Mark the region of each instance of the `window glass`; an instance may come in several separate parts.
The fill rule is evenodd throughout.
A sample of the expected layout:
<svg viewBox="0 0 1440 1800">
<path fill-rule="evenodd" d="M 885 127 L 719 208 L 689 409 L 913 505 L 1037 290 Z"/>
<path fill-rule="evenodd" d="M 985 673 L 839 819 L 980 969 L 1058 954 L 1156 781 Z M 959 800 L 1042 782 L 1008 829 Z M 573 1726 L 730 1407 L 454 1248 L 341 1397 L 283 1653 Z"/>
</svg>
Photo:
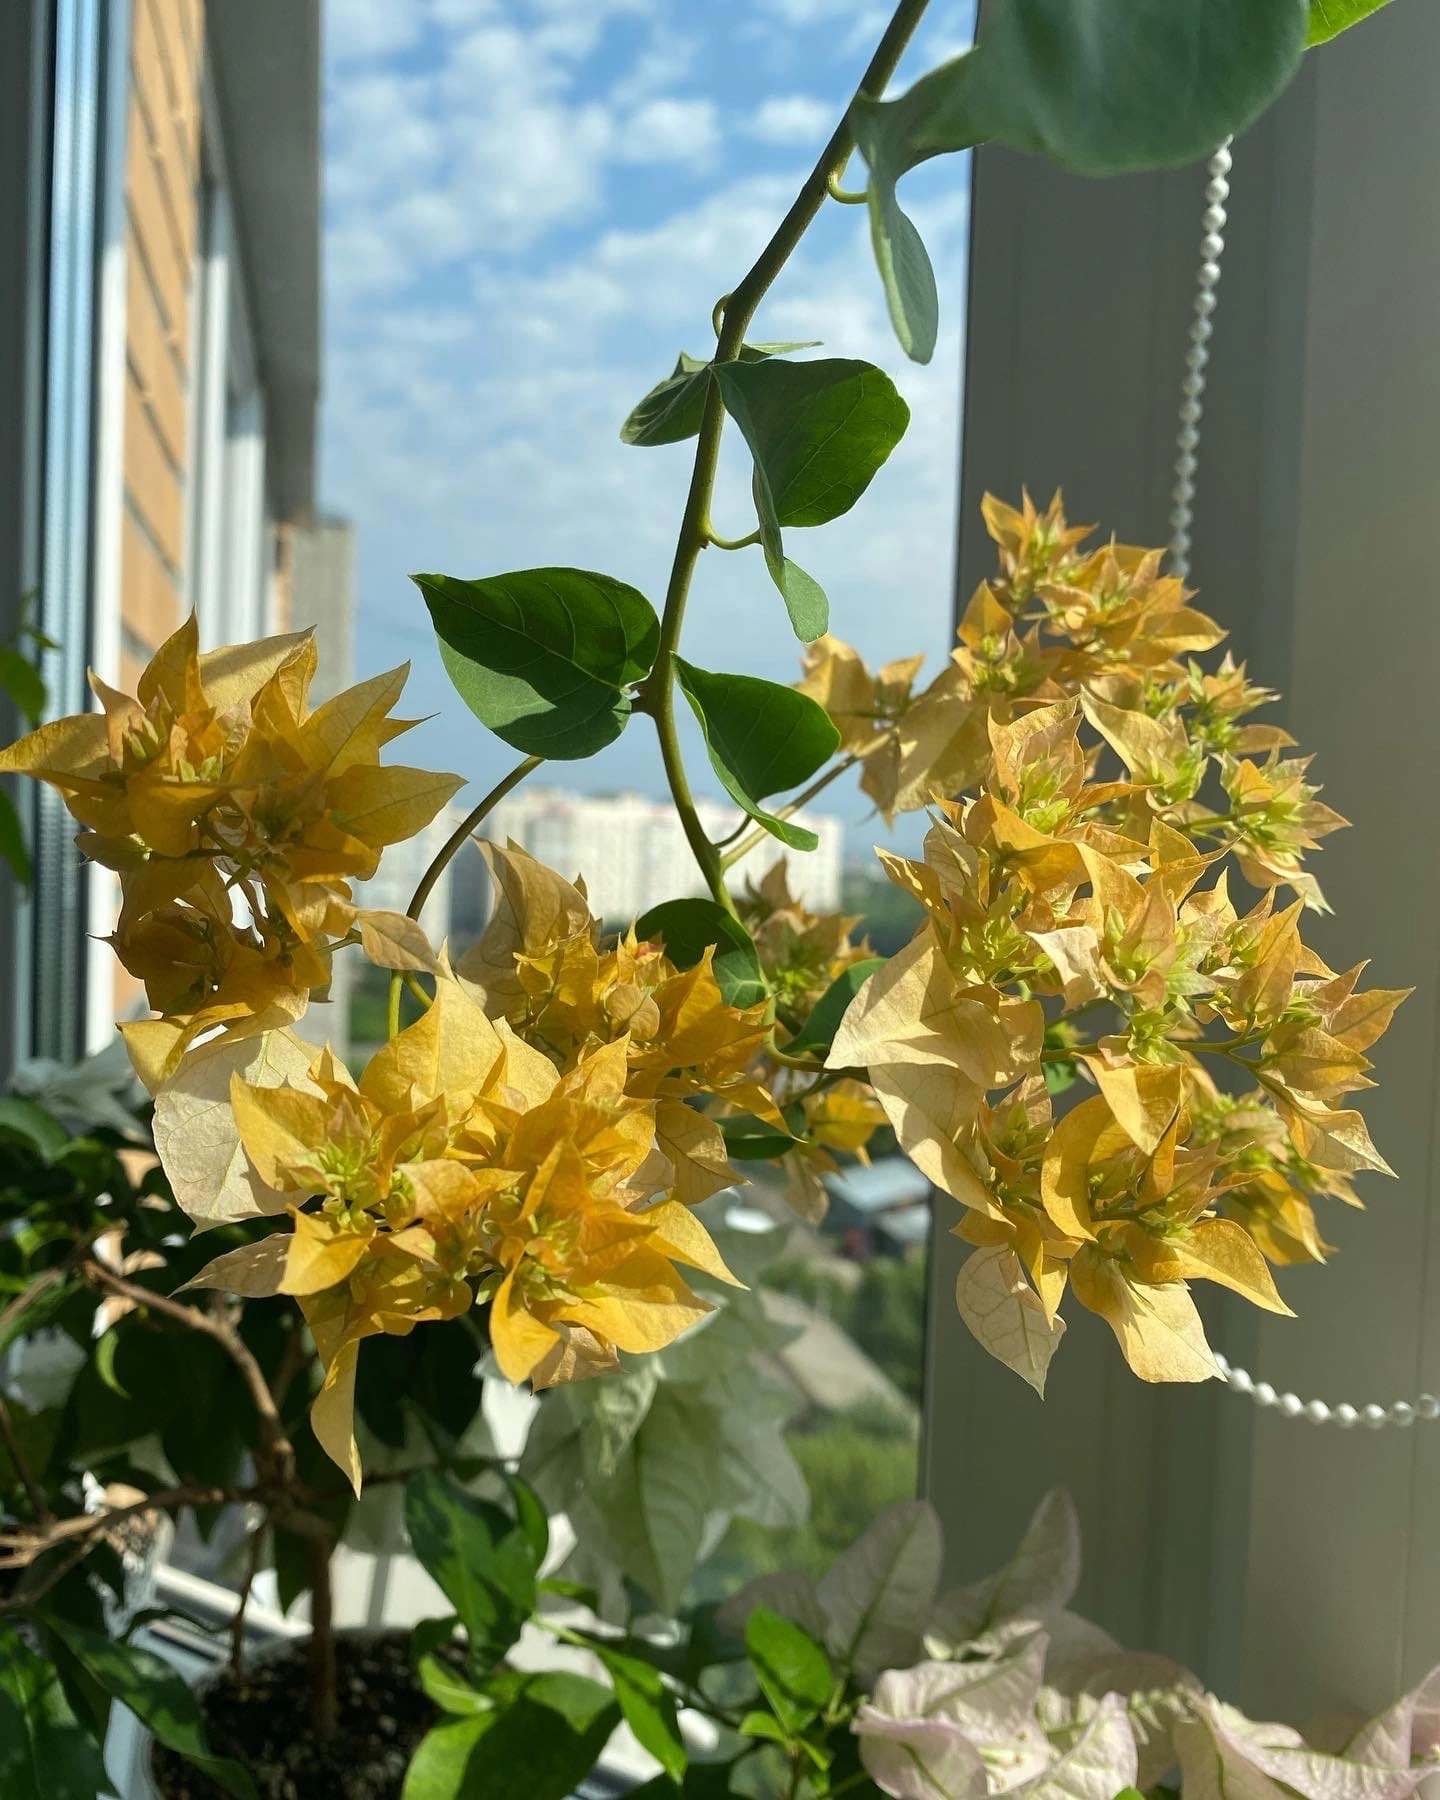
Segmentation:
<svg viewBox="0 0 1440 1800">
<path fill-rule="evenodd" d="M 607 3 L 587 7 L 379 9 L 351 3 L 329 33 L 325 499 L 359 520 L 357 669 L 363 674 L 413 657 L 409 711 L 434 717 L 407 741 L 407 760 L 457 770 L 472 780 L 453 818 L 506 771 L 514 755 L 483 732 L 449 687 L 407 572 L 426 568 L 471 577 L 555 562 L 606 572 L 661 600 L 691 464 L 688 445 L 637 450 L 619 442 L 620 422 L 682 352 L 706 353 L 712 310 L 768 239 L 841 114 L 889 14 L 828 0 L 746 0 L 727 8 Z M 883 1130 L 865 1163 L 841 1148 L 796 1211 L 762 1163 L 751 1184 L 705 1208 L 749 1273 L 768 1339 L 760 1349 L 809 1503 L 734 1522 L 715 1541 L 700 1585 L 712 1591 L 778 1562 L 820 1567 L 885 1503 L 915 1490 L 929 1192 Z M 793 550 L 829 592 L 835 629 L 873 664 L 924 651 L 932 675 L 953 642 L 953 556 L 969 168 L 952 160 L 909 177 L 906 196 L 935 259 L 945 311 L 940 345 L 929 367 L 907 364 L 892 335 L 861 208 L 828 205 L 763 306 L 753 338 L 823 342 L 822 355 L 868 359 L 894 374 L 913 412 L 907 435 L 858 508 Z M 620 930 L 655 902 L 703 890 L 667 801 L 653 734 L 643 720 L 593 762 L 552 766 L 501 805 L 487 827 L 568 877 L 583 876 L 595 913 Z M 847 914 L 855 946 L 892 953 L 915 929 L 915 908 L 880 871 L 873 845 L 918 849 L 923 817 L 890 834 L 851 776 L 809 809 L 821 850 L 790 858 L 789 887 L 809 912 Z M 687 619 L 683 653 L 699 665 L 795 681 L 800 655 L 757 551 L 703 558 Z M 432 900 L 425 920 L 458 954 L 482 927 L 489 900 L 479 859 L 466 854 Z M 901 85 L 969 43 L 972 6 L 938 7 L 899 75 Z M 747 457 L 729 432 L 715 507 L 716 530 L 740 537 L 753 523 Z M 359 974 L 349 1032 L 357 1057 L 384 1033 L 384 976 Z M 691 730 L 685 752 L 712 837 L 736 821 Z M 771 849 L 737 873 L 754 921 L 783 908 Z M 403 907 L 425 864 L 404 847 L 371 888 L 372 904 Z"/>
</svg>

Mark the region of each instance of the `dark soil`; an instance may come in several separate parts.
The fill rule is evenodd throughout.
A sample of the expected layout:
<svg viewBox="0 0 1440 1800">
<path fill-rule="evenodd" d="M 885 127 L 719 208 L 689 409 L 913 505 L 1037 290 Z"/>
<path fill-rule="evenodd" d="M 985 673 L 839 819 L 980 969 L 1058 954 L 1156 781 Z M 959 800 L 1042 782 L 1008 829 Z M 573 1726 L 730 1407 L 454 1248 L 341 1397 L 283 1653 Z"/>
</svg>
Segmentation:
<svg viewBox="0 0 1440 1800">
<path fill-rule="evenodd" d="M 265 1653 L 236 1677 L 228 1668 L 199 1691 L 211 1751 L 241 1762 L 249 1771 L 262 1800 L 399 1800 L 408 1763 L 419 1741 L 440 1715 L 418 1686 L 409 1661 L 409 1633 L 339 1635 L 337 1640 L 339 1728 L 334 1739 L 317 1740 L 310 1726 L 305 1640 Z M 157 1744 L 152 1753 L 152 1779 L 162 1800 L 225 1800 L 221 1789 L 174 1753 Z"/>
</svg>

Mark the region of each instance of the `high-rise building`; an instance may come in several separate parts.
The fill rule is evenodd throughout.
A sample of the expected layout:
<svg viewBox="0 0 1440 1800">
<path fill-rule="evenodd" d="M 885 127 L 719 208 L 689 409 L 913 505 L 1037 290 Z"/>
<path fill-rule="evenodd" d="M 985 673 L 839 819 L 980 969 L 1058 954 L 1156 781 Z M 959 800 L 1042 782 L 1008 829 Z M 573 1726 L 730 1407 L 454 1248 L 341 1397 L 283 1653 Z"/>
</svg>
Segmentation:
<svg viewBox="0 0 1440 1800">
<path fill-rule="evenodd" d="M 625 924 L 661 901 L 706 892 L 678 817 L 670 803 L 632 792 L 593 796 L 542 786 L 524 786 L 495 807 L 483 831 L 496 842 L 511 840 L 566 877 L 583 877 L 594 913 L 612 924 Z M 814 911 L 834 911 L 840 906 L 844 835 L 843 821 L 831 815 L 802 812 L 795 819 L 818 834 L 819 846 L 810 853 L 791 850 L 767 833 L 732 872 L 736 884 L 758 879 L 779 860 L 787 862 L 791 891 Z M 745 822 L 737 809 L 702 799 L 696 806 L 704 829 L 714 842 L 729 836 Z"/>
<path fill-rule="evenodd" d="M 382 855 L 379 870 L 371 880 L 354 883 L 355 902 L 366 908 L 404 913 L 428 867 L 457 826 L 463 813 L 447 806 L 421 833 L 388 847 Z M 430 939 L 437 946 L 452 936 L 451 893 L 457 858 L 446 867 L 426 901 L 420 920 Z"/>
</svg>

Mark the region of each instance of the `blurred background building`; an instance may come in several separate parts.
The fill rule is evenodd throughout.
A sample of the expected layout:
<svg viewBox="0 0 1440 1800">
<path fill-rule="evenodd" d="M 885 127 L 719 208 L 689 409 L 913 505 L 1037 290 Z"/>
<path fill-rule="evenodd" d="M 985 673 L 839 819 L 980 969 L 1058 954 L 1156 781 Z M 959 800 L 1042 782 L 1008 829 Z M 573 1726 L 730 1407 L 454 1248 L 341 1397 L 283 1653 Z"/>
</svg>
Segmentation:
<svg viewBox="0 0 1440 1800">
<path fill-rule="evenodd" d="M 583 874 L 593 913 L 611 924 L 627 924 L 659 902 L 707 891 L 672 804 L 634 792 L 589 796 L 565 790 L 526 785 L 499 803 L 482 829 L 496 843 L 515 842 L 539 860 L 571 877 Z M 757 880 L 779 859 L 787 861 L 791 893 L 814 911 L 833 911 L 840 907 L 845 825 L 837 816 L 801 812 L 795 820 L 815 832 L 820 842 L 815 852 L 791 852 L 767 834 L 734 869 L 734 886 Z M 702 826 L 713 842 L 724 840 L 746 823 L 738 809 L 702 799 L 696 804 Z M 473 881 L 474 866 L 466 860 L 460 880 Z"/>
<path fill-rule="evenodd" d="M 336 647 L 349 644 L 350 571 L 343 526 L 311 530 L 320 363 L 320 0 L 8 0 L 0 9 L 0 637 L 8 637 L 21 595 L 35 594 L 39 623 L 58 647 L 43 658 L 51 717 L 87 708 L 86 668 L 130 691 L 145 661 L 193 607 L 206 646 L 315 622 Z M 114 878 L 77 858 L 69 816 L 50 794 L 25 794 L 36 873 L 28 904 L 11 891 L 0 927 L 0 955 L 15 972 L 4 1027 L 16 1053 L 70 1057 L 111 1037 L 116 1015 L 144 1003 L 100 939 L 113 926 Z M 328 651 L 327 680 L 339 685 L 345 654 Z"/>
</svg>

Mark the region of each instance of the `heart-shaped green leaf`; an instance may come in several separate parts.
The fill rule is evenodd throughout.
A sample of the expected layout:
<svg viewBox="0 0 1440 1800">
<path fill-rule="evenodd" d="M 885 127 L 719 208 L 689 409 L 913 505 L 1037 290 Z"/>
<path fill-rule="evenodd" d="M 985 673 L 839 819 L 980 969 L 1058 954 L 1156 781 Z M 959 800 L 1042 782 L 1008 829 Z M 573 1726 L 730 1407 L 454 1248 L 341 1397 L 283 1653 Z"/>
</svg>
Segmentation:
<svg viewBox="0 0 1440 1800">
<path fill-rule="evenodd" d="M 589 757 L 619 736 L 631 713 L 627 689 L 649 673 L 658 644 L 659 622 L 652 606 L 637 590 L 604 575 L 567 568 L 545 568 L 471 581 L 440 575 L 416 575 L 440 642 L 442 660 L 458 693 L 475 714 L 503 740 L 524 753 L 565 761 Z"/>
<path fill-rule="evenodd" d="M 798 1735 L 828 1702 L 834 1679 L 826 1651 L 791 1620 L 761 1605 L 751 1612 L 745 1626 L 746 1645 L 755 1675 L 778 1720 L 789 1734 Z"/>
<path fill-rule="evenodd" d="M 535 1605 L 539 1561 L 531 1534 L 497 1506 L 477 1499 L 436 1471 L 419 1471 L 406 1483 L 405 1522 L 415 1556 L 450 1601 L 464 1625 L 470 1641 L 472 1668 L 481 1673 L 513 1646 Z"/>
<path fill-rule="evenodd" d="M 158 1741 L 178 1752 L 235 1800 L 256 1800 L 256 1791 L 246 1769 L 235 1761 L 211 1754 L 205 1735 L 201 1710 L 192 1688 L 172 1666 L 153 1652 L 113 1639 L 57 1616 L 46 1621 L 89 1678 L 105 1693 L 129 1708 Z"/>
<path fill-rule="evenodd" d="M 960 84 L 964 108 L 982 136 L 1022 150 L 1039 151 L 1078 173 L 1108 174 L 1176 165 L 1206 156 L 1229 135 L 1242 131 L 1277 97 L 1298 69 L 1310 19 L 1304 0 L 1007 0 L 987 11 L 971 78 Z"/>
<path fill-rule="evenodd" d="M 1330 40 L 1380 9 L 1389 0 L 1310 0 L 1310 12 L 1308 42 L 1312 47 Z"/>
<path fill-rule="evenodd" d="M 622 441 L 642 448 L 675 443 L 699 434 L 709 382 L 710 363 L 682 352 L 671 375 L 651 389 L 632 411 L 621 430 Z M 814 342 L 791 342 L 742 346 L 740 361 L 752 362 L 816 346 Z"/>
<path fill-rule="evenodd" d="M 733 1161 L 768 1161 L 777 1159 L 795 1147 L 799 1140 L 748 1114 L 739 1114 L 721 1121 L 721 1128 L 725 1141 L 727 1154 Z"/>
<path fill-rule="evenodd" d="M 0 1793 L 8 1800 L 91 1800 L 105 1788 L 105 1772 L 91 1732 L 77 1718 L 68 1701 L 55 1663 L 38 1655 L 11 1626 L 0 1626 Z"/>
<path fill-rule="evenodd" d="M 701 727 L 716 775 L 736 802 L 769 832 L 794 849 L 813 850 L 819 843 L 815 833 L 765 812 L 759 801 L 809 780 L 839 747 L 839 731 L 822 708 L 806 694 L 760 678 L 706 671 L 676 657 L 679 683 Z"/>
<path fill-rule="evenodd" d="M 635 923 L 638 937 L 663 942 L 667 957 L 683 970 L 700 962 L 706 950 L 713 948 L 712 970 L 726 1004 L 741 1008 L 756 1005 L 766 998 L 768 990 L 756 947 L 744 925 L 714 901 L 697 897 L 667 902 L 649 910 Z"/>
<path fill-rule="evenodd" d="M 679 1727 L 675 1702 L 658 1669 L 636 1657 L 625 1654 L 600 1640 L 591 1639 L 593 1651 L 608 1672 L 624 1717 L 639 1744 L 653 1756 L 672 1779 L 681 1780 L 690 1760 Z"/>
<path fill-rule="evenodd" d="M 837 976 L 818 1002 L 797 1034 L 785 1047 L 786 1053 L 792 1055 L 810 1055 L 822 1060 L 828 1051 L 845 1013 L 864 982 L 885 963 L 883 958 L 869 958 L 850 965 Z"/>
<path fill-rule="evenodd" d="M 841 358 L 806 362 L 771 360 L 721 364 L 714 369 L 727 409 L 745 438 L 754 462 L 753 486 L 767 567 L 785 599 L 797 637 L 810 642 L 828 629 L 828 605 L 821 587 L 784 555 L 782 526 L 815 527 L 842 515 L 856 503 L 902 436 L 909 421 L 909 408 L 888 376 L 871 365 Z"/>
<path fill-rule="evenodd" d="M 471 1729 L 469 1751 L 460 1785 L 452 1791 L 456 1800 L 566 1800 L 595 1767 L 622 1714 L 608 1686 L 565 1670 L 522 1676 L 511 1699 L 491 1718 L 462 1722 Z M 451 1794 L 438 1787 L 423 1790 L 423 1800 L 451 1800 Z M 465 1734 L 455 1727 L 457 1752 L 465 1746 Z M 404 1800 L 413 1800 L 407 1780 Z"/>
<path fill-rule="evenodd" d="M 1305 0 L 995 0 L 986 8 L 978 46 L 933 71 L 894 101 L 857 100 L 850 121 L 869 168 L 872 239 L 897 335 L 908 354 L 922 363 L 933 355 L 937 317 L 933 275 L 918 234 L 895 200 L 895 183 L 910 169 L 932 157 L 991 141 L 1047 155 L 1068 169 L 1098 175 L 1175 165 L 1199 159 L 1255 120 L 1295 74 L 1313 20 Z M 1316 4 L 1348 11 L 1368 0 L 1316 0 Z"/>
</svg>

